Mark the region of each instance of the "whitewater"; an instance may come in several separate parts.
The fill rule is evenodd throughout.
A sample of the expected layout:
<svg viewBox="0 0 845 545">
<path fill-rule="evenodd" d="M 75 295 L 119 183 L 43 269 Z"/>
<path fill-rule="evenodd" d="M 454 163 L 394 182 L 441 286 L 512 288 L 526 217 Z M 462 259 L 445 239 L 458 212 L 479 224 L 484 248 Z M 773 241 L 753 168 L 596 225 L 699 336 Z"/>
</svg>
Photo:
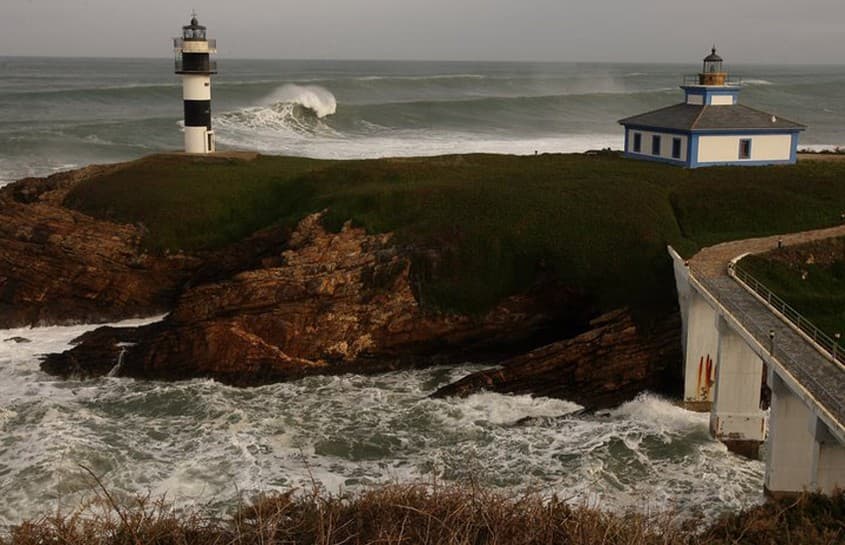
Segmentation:
<svg viewBox="0 0 845 545">
<path fill-rule="evenodd" d="M 0 332 L 0 527 L 59 510 L 69 511 L 99 492 L 81 466 L 91 468 L 115 496 L 164 495 L 181 506 L 203 506 L 223 514 L 239 500 L 261 491 L 309 489 L 316 483 L 335 494 L 390 482 L 473 482 L 509 490 L 531 490 L 606 509 L 658 509 L 699 510 L 709 516 L 762 502 L 763 463 L 737 457 L 708 435 L 708 415 L 689 412 L 649 393 L 616 409 L 589 414 L 565 400 L 481 393 L 464 399 L 428 399 L 435 389 L 483 367 L 470 365 L 397 372 L 382 375 L 317 377 L 249 389 L 237 389 L 206 380 L 170 383 L 111 378 L 86 381 L 60 381 L 39 371 L 39 355 L 68 348 L 72 339 L 95 326 L 20 328 Z"/>
<path fill-rule="evenodd" d="M 528 154 L 622 147 L 622 137 L 618 119 L 681 101 L 680 76 L 698 71 L 698 64 L 524 63 L 223 60 L 213 82 L 213 124 L 221 148 L 325 158 L 361 158 L 479 152 Z M 168 59 L 37 59 L 0 57 L 0 185 L 27 176 L 43 175 L 87 164 L 128 160 L 159 151 L 179 150 L 182 146 L 182 87 Z M 833 66 L 730 65 L 731 74 L 744 78 L 742 102 L 809 125 L 801 144 L 816 149 L 845 146 L 845 113 L 840 96 L 845 80 L 845 69 Z"/>
</svg>

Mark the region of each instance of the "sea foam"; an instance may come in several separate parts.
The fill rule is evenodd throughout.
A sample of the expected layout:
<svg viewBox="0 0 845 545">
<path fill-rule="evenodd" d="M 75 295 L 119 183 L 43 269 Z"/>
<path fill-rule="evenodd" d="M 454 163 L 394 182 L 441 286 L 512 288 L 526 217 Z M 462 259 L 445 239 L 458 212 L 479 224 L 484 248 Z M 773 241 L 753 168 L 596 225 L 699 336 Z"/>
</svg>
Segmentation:
<svg viewBox="0 0 845 545">
<path fill-rule="evenodd" d="M 320 119 L 336 113 L 337 103 L 335 96 L 328 90 L 322 87 L 314 85 L 304 85 L 287 84 L 278 88 L 262 100 L 261 104 L 265 106 L 270 106 L 280 104 L 298 104 L 314 112 Z"/>
<path fill-rule="evenodd" d="M 657 396 L 646 394 L 609 412 L 581 413 L 576 403 L 548 398 L 481 393 L 464 398 L 429 399 L 430 392 L 484 366 L 474 365 L 402 371 L 374 376 L 318 376 L 250 389 L 232 388 L 207 379 L 172 383 L 111 378 L 88 381 L 59 381 L 38 370 L 38 354 L 66 349 L 73 338 L 94 326 L 24 329 L 0 331 L 0 338 L 26 337 L 31 343 L 0 342 L 0 420 L 5 442 L 0 461 L 1 526 L 53 510 L 58 496 L 66 509 L 96 494 L 96 485 L 78 466 L 91 466 L 109 489 L 120 494 L 166 494 L 180 505 L 201 503 L 225 512 L 240 494 L 313 486 L 314 482 L 332 492 L 398 481 L 471 481 L 517 491 L 529 488 L 581 503 L 600 503 L 604 509 L 696 507 L 713 514 L 754 504 L 762 499 L 762 463 L 737 458 L 708 436 L 706 417 L 682 409 Z"/>
</svg>

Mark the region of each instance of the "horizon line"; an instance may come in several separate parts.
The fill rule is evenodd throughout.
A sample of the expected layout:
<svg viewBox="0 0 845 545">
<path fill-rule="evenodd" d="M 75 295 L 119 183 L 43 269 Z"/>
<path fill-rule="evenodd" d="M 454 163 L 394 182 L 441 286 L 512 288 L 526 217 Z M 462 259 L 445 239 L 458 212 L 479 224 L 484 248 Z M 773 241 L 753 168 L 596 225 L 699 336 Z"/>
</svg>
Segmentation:
<svg viewBox="0 0 845 545">
<path fill-rule="evenodd" d="M 395 63 L 399 62 L 420 63 L 453 63 L 458 64 L 477 63 L 500 64 L 607 64 L 630 65 L 698 65 L 700 62 L 668 61 L 653 61 L 647 62 L 637 61 L 591 60 L 529 60 L 525 59 L 503 60 L 457 59 L 392 58 L 313 58 L 304 57 L 300 58 L 286 57 L 229 57 L 217 55 L 216 59 L 240 61 L 295 61 L 318 62 L 374 62 Z M 29 54 L 7 55 L 0 55 L 0 59 L 85 59 L 108 60 L 172 60 L 173 56 L 129 56 L 125 55 L 111 56 L 76 55 L 47 55 Z M 792 63 L 763 61 L 731 61 L 731 65 L 784 66 L 819 66 L 844 67 L 845 63 L 813 62 Z"/>
</svg>

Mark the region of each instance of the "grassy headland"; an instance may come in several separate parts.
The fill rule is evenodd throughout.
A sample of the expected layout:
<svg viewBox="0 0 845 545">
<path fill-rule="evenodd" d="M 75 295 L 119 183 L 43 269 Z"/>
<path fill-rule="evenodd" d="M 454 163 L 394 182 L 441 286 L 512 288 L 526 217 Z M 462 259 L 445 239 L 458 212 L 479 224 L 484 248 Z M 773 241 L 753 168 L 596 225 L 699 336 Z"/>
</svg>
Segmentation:
<svg viewBox="0 0 845 545">
<path fill-rule="evenodd" d="M 193 251 L 217 248 L 272 224 L 290 226 L 309 213 L 327 209 L 326 224 L 337 230 L 347 219 L 374 232 L 394 231 L 401 242 L 420 249 L 439 248 L 442 256 L 436 267 L 422 258 L 417 269 L 426 301 L 440 308 L 474 312 L 484 311 L 505 296 L 527 290 L 541 276 L 594 293 L 599 310 L 628 304 L 638 310 L 673 304 L 674 289 L 664 245 L 671 244 L 687 255 L 704 246 L 726 240 L 829 226 L 838 223 L 845 204 L 845 162 L 806 161 L 794 166 L 755 168 L 724 167 L 693 170 L 629 160 L 609 153 L 596 155 L 551 155 L 529 156 L 477 155 L 350 161 L 326 161 L 284 157 L 260 157 L 253 161 L 215 158 L 200 159 L 177 156 L 152 156 L 126 165 L 122 170 L 84 182 L 69 195 L 65 204 L 99 218 L 144 225 L 148 230 L 145 244 L 154 251 Z"/>
<path fill-rule="evenodd" d="M 845 335 L 845 237 L 815 243 L 801 247 L 780 249 L 761 255 L 754 255 L 744 258 L 739 265 L 831 337 L 838 333 Z"/>
</svg>

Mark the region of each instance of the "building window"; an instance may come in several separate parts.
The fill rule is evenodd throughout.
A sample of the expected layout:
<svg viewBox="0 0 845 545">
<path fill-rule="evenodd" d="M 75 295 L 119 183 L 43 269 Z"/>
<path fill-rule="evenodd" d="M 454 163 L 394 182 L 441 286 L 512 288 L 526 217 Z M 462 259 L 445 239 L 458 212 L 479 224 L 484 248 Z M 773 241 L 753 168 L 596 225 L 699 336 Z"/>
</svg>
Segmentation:
<svg viewBox="0 0 845 545">
<path fill-rule="evenodd" d="M 741 139 L 739 142 L 739 159 L 751 159 L 751 147 L 752 139 Z"/>
<path fill-rule="evenodd" d="M 642 134 L 640 133 L 634 133 L 633 136 L 633 151 L 637 153 L 640 153 L 642 149 Z"/>
<path fill-rule="evenodd" d="M 672 157 L 676 159 L 681 159 L 681 147 L 682 143 L 681 138 L 673 138 L 672 145 Z"/>
<path fill-rule="evenodd" d="M 661 137 L 658 135 L 652 135 L 652 155 L 660 155 L 661 151 Z"/>
</svg>

